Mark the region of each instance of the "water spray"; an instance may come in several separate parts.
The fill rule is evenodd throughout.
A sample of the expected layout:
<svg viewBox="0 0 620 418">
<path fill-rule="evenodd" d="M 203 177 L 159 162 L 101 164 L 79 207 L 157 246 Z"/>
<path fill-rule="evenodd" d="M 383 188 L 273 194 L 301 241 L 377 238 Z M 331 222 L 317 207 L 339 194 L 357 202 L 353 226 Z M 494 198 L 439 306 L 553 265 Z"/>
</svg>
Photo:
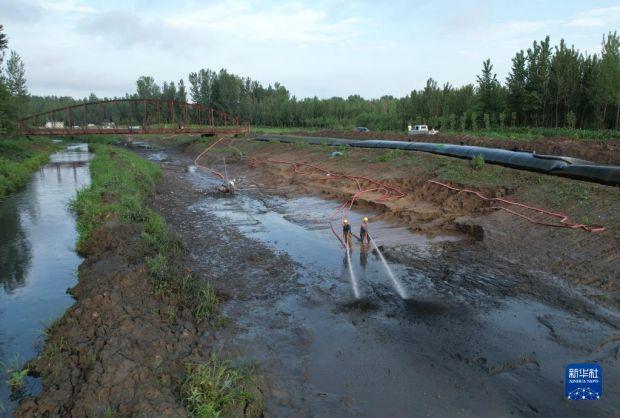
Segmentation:
<svg viewBox="0 0 620 418">
<path fill-rule="evenodd" d="M 393 284 L 395 289 L 399 295 L 403 299 L 408 299 L 407 293 L 401 281 L 395 276 L 382 253 L 377 246 L 375 241 L 370 234 L 368 234 L 370 241 L 374 247 L 382 262 Z"/>
<path fill-rule="evenodd" d="M 356 299 L 360 299 L 360 294 L 358 282 L 353 269 L 351 261 L 349 248 L 348 248 L 344 251 L 346 251 L 347 265 L 350 275 L 351 284 L 352 286 L 354 295 Z"/>
</svg>

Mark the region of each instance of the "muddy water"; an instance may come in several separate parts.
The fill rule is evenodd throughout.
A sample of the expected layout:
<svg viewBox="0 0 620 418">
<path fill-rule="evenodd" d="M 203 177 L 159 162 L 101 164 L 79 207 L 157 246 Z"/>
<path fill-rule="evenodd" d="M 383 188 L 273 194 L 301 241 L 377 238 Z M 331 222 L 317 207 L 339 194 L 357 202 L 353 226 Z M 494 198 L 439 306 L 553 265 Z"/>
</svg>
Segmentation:
<svg viewBox="0 0 620 418">
<path fill-rule="evenodd" d="M 89 184 L 90 178 L 88 167 L 90 156 L 85 146 L 71 146 L 66 151 L 53 154 L 50 163 L 35 173 L 25 189 L 0 202 L 0 362 L 7 366 L 20 365 L 35 356 L 42 347 L 44 328 L 62 315 L 72 303 L 72 298 L 66 293 L 66 289 L 75 285 L 80 258 L 75 252 L 76 233 L 75 220 L 68 210 L 67 203 L 74 197 L 77 190 Z M 20 396 L 30 393 L 36 393 L 39 388 L 37 379 L 27 378 L 25 393 L 11 395 L 6 383 L 7 378 L 4 368 L 0 372 L 0 402 L 5 414 L 10 414 Z"/>
<path fill-rule="evenodd" d="M 296 286 L 280 294 L 268 286 L 258 290 L 254 298 L 226 303 L 226 313 L 234 319 L 237 332 L 233 340 L 221 340 L 223 351 L 233 346 L 250 361 L 257 361 L 261 375 L 269 382 L 265 391 L 267 416 L 540 416 L 568 416 L 574 414 L 617 417 L 620 413 L 619 381 L 618 344 L 599 344 L 618 336 L 617 329 L 582 315 L 579 309 L 563 309 L 563 303 L 546 303 L 527 292 L 519 293 L 533 273 L 522 266 L 507 265 L 503 260 L 486 259 L 463 243 L 463 256 L 446 255 L 437 243 L 393 225 L 371 221 L 371 232 L 388 256 L 388 264 L 410 298 L 403 301 L 375 251 L 364 251 L 356 244 L 350 260 L 359 282 L 361 300 L 354 297 L 346 255 L 332 234 L 326 219 L 339 203 L 311 197 L 283 198 L 263 193 L 244 180 L 245 189 L 233 198 L 208 193 L 188 209 L 209 219 L 214 217 L 278 252 L 285 252 L 297 265 Z M 604 366 L 607 389 L 603 403 L 567 402 L 563 395 L 564 366 L 573 362 L 597 362 Z M 186 179 L 199 189 L 213 190 L 218 181 L 190 167 Z M 353 212 L 350 217 L 355 226 L 364 213 Z M 543 274 L 534 277 L 533 284 L 547 280 Z M 564 289 L 544 288 L 548 293 L 568 291 Z M 436 241 L 454 240 L 454 237 L 439 237 Z M 404 255 L 408 263 L 396 263 Z"/>
</svg>

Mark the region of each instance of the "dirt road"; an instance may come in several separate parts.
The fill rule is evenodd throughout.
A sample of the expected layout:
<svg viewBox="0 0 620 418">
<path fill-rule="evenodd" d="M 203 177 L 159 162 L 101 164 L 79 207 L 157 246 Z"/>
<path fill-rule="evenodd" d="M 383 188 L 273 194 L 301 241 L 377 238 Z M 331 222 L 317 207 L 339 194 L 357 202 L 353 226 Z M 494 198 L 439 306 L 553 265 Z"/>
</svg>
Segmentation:
<svg viewBox="0 0 620 418">
<path fill-rule="evenodd" d="M 520 257 L 507 257 L 503 247 L 487 239 L 498 240 L 501 222 L 511 222 L 500 213 L 485 214 L 485 208 L 469 201 L 452 201 L 453 207 L 475 216 L 486 229 L 482 241 L 460 234 L 455 226 L 456 211 L 433 212 L 432 198 L 427 201 L 427 228 L 413 233 L 403 216 L 386 216 L 384 209 L 367 204 L 349 216 L 355 226 L 363 214 L 371 216 L 371 230 L 386 255 L 393 280 L 375 251 L 362 252 L 357 244 L 349 261 L 332 235 L 326 220 L 344 192 L 324 186 L 322 192 L 309 190 L 288 174 L 263 167 L 251 167 L 242 161 L 229 161 L 228 174 L 238 179 L 241 191 L 234 198 L 213 193 L 220 180 L 194 166 L 189 155 L 172 150 L 146 153 L 148 157 L 160 162 L 166 173 L 153 205 L 182 236 L 191 253 L 185 262 L 199 278 L 212 281 L 219 293 L 225 296 L 224 313 L 229 320 L 221 330 L 205 330 L 200 343 L 226 356 L 255 364 L 267 416 L 531 416 L 565 416 L 582 413 L 591 416 L 616 416 L 620 414 L 620 378 L 618 337 L 619 313 L 613 303 L 598 305 L 594 296 L 573 285 L 549 265 L 524 264 Z M 567 402 L 563 394 L 564 366 L 570 362 L 599 362 L 605 370 L 605 398 L 597 402 Z M 361 298 L 355 299 L 353 287 L 358 286 Z M 604 275 L 613 270 L 603 266 L 598 269 Z M 548 254 L 562 254 L 561 250 L 549 249 Z M 406 294 L 399 295 L 397 282 Z"/>
</svg>

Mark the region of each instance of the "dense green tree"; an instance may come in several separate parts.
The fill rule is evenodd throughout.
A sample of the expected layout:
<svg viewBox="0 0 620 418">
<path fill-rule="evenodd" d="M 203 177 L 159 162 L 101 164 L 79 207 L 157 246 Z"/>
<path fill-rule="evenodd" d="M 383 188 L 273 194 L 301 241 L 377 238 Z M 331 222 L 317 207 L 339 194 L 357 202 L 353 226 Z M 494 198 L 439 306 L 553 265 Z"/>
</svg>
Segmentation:
<svg viewBox="0 0 620 418">
<path fill-rule="evenodd" d="M 0 134 L 2 134 L 13 131 L 15 127 L 15 122 L 16 116 L 12 104 L 12 100 L 10 92 L 6 85 L 2 72 L 0 71 Z M 5 52 L 8 46 L 8 40 L 3 30 L 3 25 L 0 25 L 0 70 L 1 70 Z"/>
<path fill-rule="evenodd" d="M 6 74 L 6 78 L 5 78 L 7 87 L 12 96 L 17 96 L 24 97 L 27 95 L 27 91 L 25 73 L 25 67 L 21 58 L 15 51 L 11 51 L 9 58 L 7 61 Z"/>
<path fill-rule="evenodd" d="M 161 95 L 161 90 L 159 86 L 155 82 L 154 78 L 151 76 L 142 76 L 136 81 L 137 90 L 137 94 L 139 98 L 144 99 L 150 99 L 159 98 Z"/>
<path fill-rule="evenodd" d="M 187 94 L 185 86 L 184 81 L 183 79 L 180 79 L 178 83 L 178 87 L 175 98 L 178 101 L 183 102 L 187 102 Z"/>
<path fill-rule="evenodd" d="M 477 92 L 480 105 L 480 110 L 483 115 L 486 115 L 485 119 L 485 128 L 490 130 L 490 115 L 494 115 L 501 112 L 501 87 L 496 75 L 493 71 L 493 67 L 489 58 L 483 62 L 483 66 L 481 75 L 477 76 L 477 80 L 478 88 Z"/>
<path fill-rule="evenodd" d="M 6 67 L 6 75 L 5 80 L 7 89 L 12 97 L 12 103 L 14 107 L 14 111 L 18 118 L 23 116 L 24 107 L 26 103 L 28 93 L 27 91 L 25 73 L 25 67 L 21 58 L 15 51 L 11 51 Z"/>
<path fill-rule="evenodd" d="M 611 125 L 618 129 L 618 125 L 620 116 L 620 38 L 616 32 L 610 32 L 603 42 L 600 66 L 599 89 L 601 96 L 601 102 L 603 107 L 602 118 L 603 127 Z M 608 118 L 608 107 L 615 106 L 616 109 L 615 118 Z M 607 119 L 611 120 L 607 124 Z"/>
<path fill-rule="evenodd" d="M 3 61 L 5 50 L 7 49 L 8 45 L 8 39 L 4 31 L 3 25 L 0 24 L 0 68 L 1 68 Z"/>
<path fill-rule="evenodd" d="M 514 120 L 512 123 L 513 127 L 517 123 L 521 123 L 525 122 L 526 101 L 527 93 L 526 87 L 527 79 L 526 57 L 523 51 L 521 49 L 512 60 L 512 64 L 511 71 L 507 78 L 507 85 L 508 93 L 507 97 L 508 107 L 511 112 L 515 114 Z"/>
<path fill-rule="evenodd" d="M 550 88 L 553 98 L 554 120 L 554 127 L 560 126 L 561 120 L 560 114 L 565 114 L 573 108 L 575 104 L 573 100 L 574 92 L 578 86 L 579 66 L 580 54 L 573 47 L 567 48 L 563 38 L 556 50 L 551 60 L 550 79 Z"/>
</svg>

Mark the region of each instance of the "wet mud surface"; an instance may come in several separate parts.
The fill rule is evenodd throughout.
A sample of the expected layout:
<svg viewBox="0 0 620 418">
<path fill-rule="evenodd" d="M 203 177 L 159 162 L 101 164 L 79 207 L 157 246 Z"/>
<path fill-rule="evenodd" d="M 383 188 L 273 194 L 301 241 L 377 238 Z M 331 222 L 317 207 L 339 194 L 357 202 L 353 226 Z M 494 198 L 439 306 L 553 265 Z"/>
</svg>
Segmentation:
<svg viewBox="0 0 620 418">
<path fill-rule="evenodd" d="M 545 266 L 534 267 L 506 257 L 482 241 L 446 229 L 430 238 L 368 208 L 350 215 L 354 226 L 364 214 L 371 217 L 371 231 L 387 260 L 387 269 L 376 250 L 355 248 L 348 258 L 329 229 L 327 217 L 341 202 L 279 187 L 257 168 L 251 169 L 242 163 L 229 165 L 229 174 L 239 179 L 240 193 L 233 197 L 215 194 L 219 179 L 193 166 L 189 156 L 172 151 L 144 154 L 161 163 L 166 175 L 152 204 L 182 236 L 190 251 L 185 262 L 197 277 L 210 281 L 225 300 L 224 313 L 229 320 L 222 329 L 201 331 L 199 341 L 213 351 L 256 364 L 266 416 L 513 416 L 566 416 L 576 414 L 611 417 L 620 414 L 620 384 L 618 313 L 613 304 L 602 305 Z M 604 398 L 596 402 L 568 402 L 563 395 L 564 366 L 569 363 L 598 361 L 605 371 Z M 499 222 L 492 214 L 485 222 Z M 359 300 L 354 297 L 355 285 L 359 291 Z"/>
</svg>

